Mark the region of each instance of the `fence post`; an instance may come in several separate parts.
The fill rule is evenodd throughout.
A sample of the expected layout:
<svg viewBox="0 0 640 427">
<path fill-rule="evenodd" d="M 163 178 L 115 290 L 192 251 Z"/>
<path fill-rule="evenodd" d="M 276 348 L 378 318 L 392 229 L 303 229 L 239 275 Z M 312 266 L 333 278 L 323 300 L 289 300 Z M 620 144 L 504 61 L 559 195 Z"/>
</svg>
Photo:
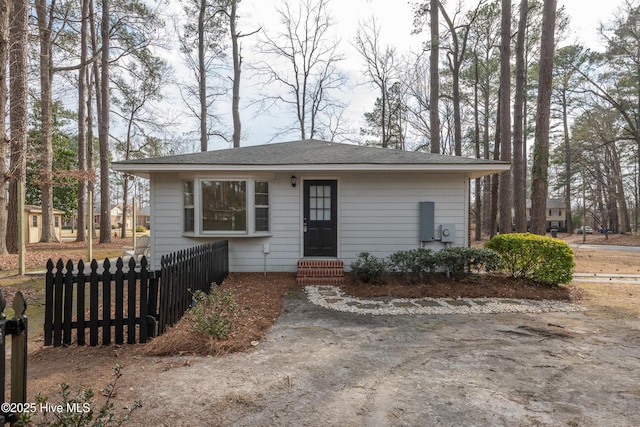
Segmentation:
<svg viewBox="0 0 640 427">
<path fill-rule="evenodd" d="M 5 362 L 6 340 L 6 335 L 12 335 L 11 374 L 11 384 L 10 401 L 14 403 L 26 403 L 27 364 L 27 316 L 24 314 L 27 306 L 26 299 L 20 290 L 14 295 L 13 307 L 15 314 L 11 320 L 7 320 L 3 310 L 6 308 L 6 300 L 1 289 L 0 291 L 0 381 L 0 399 L 3 404 L 5 401 L 5 392 L 6 366 Z M 13 423 L 17 421 L 17 414 L 1 412 L 2 420 L 2 424 L 9 422 Z"/>
<path fill-rule="evenodd" d="M 12 337 L 11 372 L 11 402 L 26 402 L 27 393 L 26 389 L 27 377 L 27 342 L 28 320 L 25 314 L 27 306 L 26 298 L 21 290 L 15 294 L 13 304 L 14 313 L 14 318 L 10 321 Z"/>
<path fill-rule="evenodd" d="M 6 317 L 4 310 L 6 306 L 6 302 L 3 291 L 0 288 L 0 397 L 1 403 L 5 403 L 5 368 L 6 370 L 5 354 L 6 348 L 5 349 L 6 340 L 5 342 L 6 332 Z M 5 422 L 7 421 L 7 414 L 3 412 L 0 412 L 2 416 L 2 421 Z"/>
</svg>

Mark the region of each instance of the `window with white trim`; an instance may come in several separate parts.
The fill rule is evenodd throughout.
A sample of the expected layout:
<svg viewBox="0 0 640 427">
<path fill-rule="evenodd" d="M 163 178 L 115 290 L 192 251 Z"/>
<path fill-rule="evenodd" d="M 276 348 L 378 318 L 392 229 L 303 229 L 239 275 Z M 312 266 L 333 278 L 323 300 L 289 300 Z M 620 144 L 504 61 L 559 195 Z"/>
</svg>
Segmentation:
<svg viewBox="0 0 640 427">
<path fill-rule="evenodd" d="M 255 181 L 254 193 L 255 215 L 255 232 L 266 232 L 270 231 L 269 222 L 269 181 Z"/>
<path fill-rule="evenodd" d="M 195 228 L 195 214 L 194 191 L 194 181 L 184 181 L 183 199 L 184 213 L 183 232 L 194 232 Z"/>
<path fill-rule="evenodd" d="M 239 179 L 196 178 L 192 181 L 184 181 L 184 224 L 183 231 L 188 234 L 201 235 L 250 235 L 268 233 L 270 229 L 270 182 L 265 180 Z"/>
</svg>

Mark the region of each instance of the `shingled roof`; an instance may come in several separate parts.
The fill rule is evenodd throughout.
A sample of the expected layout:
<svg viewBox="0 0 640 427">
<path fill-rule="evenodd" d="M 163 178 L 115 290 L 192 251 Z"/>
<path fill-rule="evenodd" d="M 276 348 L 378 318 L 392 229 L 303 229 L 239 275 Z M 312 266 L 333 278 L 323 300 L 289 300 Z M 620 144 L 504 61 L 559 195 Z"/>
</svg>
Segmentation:
<svg viewBox="0 0 640 427">
<path fill-rule="evenodd" d="M 171 156 L 114 162 L 112 167 L 116 170 L 144 176 L 154 172 L 194 170 L 305 170 L 405 170 L 444 171 L 470 171 L 490 173 L 508 170 L 510 165 L 506 162 L 418 152 L 413 152 L 315 140 L 311 139 L 236 148 Z"/>
</svg>

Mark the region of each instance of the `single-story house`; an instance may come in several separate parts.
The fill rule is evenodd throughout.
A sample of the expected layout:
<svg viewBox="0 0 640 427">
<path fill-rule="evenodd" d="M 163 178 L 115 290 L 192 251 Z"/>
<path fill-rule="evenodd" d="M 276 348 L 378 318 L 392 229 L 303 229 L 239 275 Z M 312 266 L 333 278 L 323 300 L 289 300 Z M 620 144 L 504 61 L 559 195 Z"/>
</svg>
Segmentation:
<svg viewBox="0 0 640 427">
<path fill-rule="evenodd" d="M 24 210 L 24 223 L 25 243 L 34 243 L 39 242 L 42 236 L 42 206 L 25 205 Z M 64 213 L 63 211 L 57 209 L 53 209 L 54 232 L 58 240 L 61 240 L 62 230 L 62 221 Z"/>
<path fill-rule="evenodd" d="M 158 268 L 161 255 L 212 241 L 228 239 L 230 272 L 295 272 L 300 260 L 340 260 L 346 268 L 365 250 L 378 257 L 385 257 L 396 251 L 425 247 L 436 250 L 449 246 L 467 246 L 469 242 L 470 179 L 510 169 L 507 162 L 377 148 L 316 140 L 303 140 L 163 157 L 114 162 L 112 169 L 150 179 L 151 249 L 151 265 Z"/>
</svg>

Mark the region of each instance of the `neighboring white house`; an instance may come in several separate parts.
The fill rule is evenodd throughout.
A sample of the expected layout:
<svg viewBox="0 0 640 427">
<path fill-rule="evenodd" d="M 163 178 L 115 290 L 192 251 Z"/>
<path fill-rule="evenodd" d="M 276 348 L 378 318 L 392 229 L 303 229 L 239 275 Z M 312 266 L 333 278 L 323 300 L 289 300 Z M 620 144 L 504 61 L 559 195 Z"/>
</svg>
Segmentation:
<svg viewBox="0 0 640 427">
<path fill-rule="evenodd" d="M 469 217 L 470 179 L 510 169 L 506 162 L 376 148 L 312 140 L 305 140 L 156 158 L 113 162 L 113 169 L 150 179 L 151 249 L 151 264 L 158 268 L 161 255 L 212 241 L 228 239 L 230 270 L 242 272 L 295 272 L 297 261 L 303 258 L 341 259 L 347 267 L 363 250 L 384 258 L 395 251 L 424 247 L 438 250 L 448 245 L 467 246 L 469 242 Z"/>
</svg>

